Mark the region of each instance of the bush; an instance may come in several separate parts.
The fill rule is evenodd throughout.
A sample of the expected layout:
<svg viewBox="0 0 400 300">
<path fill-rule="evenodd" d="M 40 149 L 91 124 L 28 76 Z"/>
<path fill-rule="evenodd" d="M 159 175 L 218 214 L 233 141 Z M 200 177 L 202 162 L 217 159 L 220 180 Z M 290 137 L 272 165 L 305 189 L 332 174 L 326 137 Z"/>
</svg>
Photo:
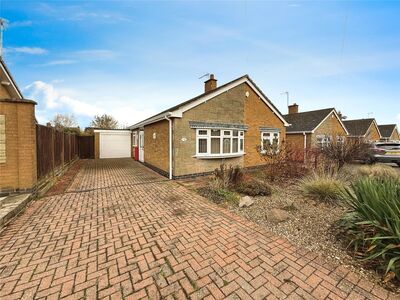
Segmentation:
<svg viewBox="0 0 400 300">
<path fill-rule="evenodd" d="M 320 150 L 322 154 L 325 158 L 329 160 L 333 163 L 340 169 L 347 163 L 353 162 L 355 160 L 363 159 L 368 153 L 370 145 L 361 140 L 350 139 L 337 136 L 333 136 L 330 143 L 326 145 Z"/>
<path fill-rule="evenodd" d="M 375 165 L 367 165 L 361 166 L 358 170 L 358 174 L 361 176 L 376 177 L 387 178 L 391 178 L 398 179 L 400 176 L 398 172 L 395 169 L 388 165 L 381 164 L 377 164 Z"/>
<path fill-rule="evenodd" d="M 311 174 L 305 177 L 299 181 L 299 187 L 302 192 L 306 195 L 323 201 L 332 202 L 337 200 L 341 197 L 346 185 L 344 175 L 333 169 L 328 170 L 323 170 L 315 171 Z"/>
<path fill-rule="evenodd" d="M 261 181 L 253 179 L 248 179 L 250 180 L 246 180 L 241 183 L 237 185 L 236 184 L 235 190 L 240 193 L 251 196 L 266 196 L 271 195 L 272 191 L 271 187 L 267 184 Z"/>
<path fill-rule="evenodd" d="M 240 199 L 240 195 L 227 189 L 221 188 L 213 188 L 209 186 L 205 187 L 203 187 L 198 189 L 198 193 L 204 197 L 208 198 L 209 199 L 215 203 L 219 204 L 227 202 L 233 203 L 237 203 Z"/>
<path fill-rule="evenodd" d="M 239 166 L 235 166 L 235 167 L 231 166 L 227 167 L 225 164 L 221 164 L 219 168 L 215 169 L 214 173 L 215 179 L 219 181 L 220 185 L 224 188 L 226 188 L 237 185 L 238 184 L 243 180 L 243 174 L 242 170 Z"/>
<path fill-rule="evenodd" d="M 356 253 L 361 253 L 364 259 L 370 261 L 378 262 L 380 268 L 384 270 L 386 274 L 393 272 L 396 277 L 400 280 L 400 181 L 392 178 L 381 178 L 365 177 L 356 181 L 351 187 L 346 189 L 342 197 L 350 207 L 350 211 L 343 217 L 342 224 Z"/>
</svg>

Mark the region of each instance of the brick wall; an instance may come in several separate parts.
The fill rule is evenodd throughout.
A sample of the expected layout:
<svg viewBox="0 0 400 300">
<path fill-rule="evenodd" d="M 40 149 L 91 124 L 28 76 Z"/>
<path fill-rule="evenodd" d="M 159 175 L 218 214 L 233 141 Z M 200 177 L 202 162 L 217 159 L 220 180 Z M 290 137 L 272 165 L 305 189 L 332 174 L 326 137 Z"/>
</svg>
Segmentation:
<svg viewBox="0 0 400 300">
<path fill-rule="evenodd" d="M 227 123 L 244 124 L 244 86 L 242 84 L 190 110 L 186 111 L 181 119 L 176 118 L 173 122 L 173 128 L 174 132 L 173 139 L 174 158 L 173 163 L 173 175 L 178 176 L 208 172 L 212 171 L 222 163 L 237 165 L 243 165 L 243 157 L 224 159 L 200 159 L 193 157 L 196 153 L 196 130 L 191 128 L 188 121 L 197 121 L 221 123 Z"/>
<path fill-rule="evenodd" d="M 229 165 L 239 165 L 243 167 L 248 167 L 261 164 L 263 161 L 257 151 L 257 147 L 261 142 L 261 138 L 260 127 L 272 127 L 279 128 L 281 132 L 281 139 L 285 139 L 285 129 L 282 122 L 267 106 L 246 83 L 244 83 L 184 113 L 181 119 L 177 118 L 173 120 L 173 147 L 174 155 L 173 176 L 180 176 L 194 174 L 203 173 L 212 171 L 222 163 Z M 218 159 L 200 159 L 193 157 L 196 153 L 196 130 L 189 127 L 189 121 L 197 121 L 221 123 L 229 123 L 250 125 L 244 137 L 244 145 L 246 154 L 242 157 Z M 249 92 L 249 97 L 246 97 L 246 92 Z M 145 160 L 147 155 L 145 151 Z"/>
<path fill-rule="evenodd" d="M 390 141 L 391 140 L 399 141 L 400 140 L 400 136 L 398 131 L 396 130 L 398 129 L 395 129 L 390 137 Z"/>
<path fill-rule="evenodd" d="M 280 145 L 285 141 L 286 129 L 283 123 L 279 118 L 259 97 L 254 90 L 250 88 L 247 84 L 243 84 L 243 96 L 245 92 L 249 92 L 249 97 L 243 97 L 244 103 L 244 123 L 249 126 L 248 130 L 245 134 L 245 149 L 244 166 L 248 167 L 265 164 L 265 160 L 259 155 L 258 148 L 261 144 L 261 134 L 260 127 L 267 127 L 278 128 L 280 132 Z"/>
<path fill-rule="evenodd" d="M 165 120 L 158 122 L 145 126 L 144 131 L 144 160 L 146 164 L 149 164 L 165 172 L 169 172 L 169 121 Z"/>
<path fill-rule="evenodd" d="M 287 134 L 286 137 L 286 142 L 289 149 L 292 149 L 298 151 L 304 151 L 304 138 L 305 138 L 303 134 Z"/>
<path fill-rule="evenodd" d="M 346 136 L 346 132 L 333 112 L 328 117 L 317 129 L 311 136 L 311 147 L 315 147 L 317 143 L 317 135 L 328 135 L 333 137 L 340 136 Z"/>
<path fill-rule="evenodd" d="M 365 138 L 368 141 L 379 141 L 380 139 L 379 131 L 375 125 L 376 124 L 371 124 L 370 128 L 368 129 L 367 134 Z"/>
<path fill-rule="evenodd" d="M 35 103 L 32 101 L 3 100 L 0 100 L 0 115 L 5 115 L 5 124 L 6 156 L 5 163 L 0 163 L 0 193 L 29 190 L 34 188 L 37 180 L 36 139 L 35 117 L 34 112 Z M 4 96 L 5 90 L 0 88 L 0 95 Z"/>
</svg>

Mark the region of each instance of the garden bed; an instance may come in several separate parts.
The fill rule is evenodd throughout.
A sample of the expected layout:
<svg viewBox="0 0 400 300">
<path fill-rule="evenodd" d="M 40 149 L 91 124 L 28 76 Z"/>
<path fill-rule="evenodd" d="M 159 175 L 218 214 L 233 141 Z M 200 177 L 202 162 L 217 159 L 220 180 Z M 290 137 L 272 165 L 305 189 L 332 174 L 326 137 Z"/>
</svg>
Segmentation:
<svg viewBox="0 0 400 300">
<path fill-rule="evenodd" d="M 378 274 L 372 268 L 368 268 L 366 264 L 351 256 L 349 251 L 346 248 L 346 241 L 340 238 L 339 229 L 337 223 L 346 211 L 345 207 L 339 205 L 312 199 L 301 194 L 296 184 L 295 180 L 283 183 L 274 183 L 272 186 L 273 192 L 271 196 L 262 196 L 254 197 L 254 205 L 244 208 L 239 208 L 236 202 L 226 202 L 222 204 L 230 210 L 236 213 L 278 235 L 284 237 L 298 247 L 304 248 L 318 254 L 327 261 L 336 265 L 343 265 L 363 277 L 375 282 L 396 293 L 400 293 L 400 286 L 397 280 L 387 283 L 382 283 L 382 274 Z M 288 219 L 281 222 L 274 221 L 269 218 L 269 213 L 274 209 L 278 209 L 287 212 Z M 200 181 L 193 180 L 182 182 L 187 187 L 194 190 L 198 190 L 207 185 L 208 180 L 201 179 Z"/>
</svg>

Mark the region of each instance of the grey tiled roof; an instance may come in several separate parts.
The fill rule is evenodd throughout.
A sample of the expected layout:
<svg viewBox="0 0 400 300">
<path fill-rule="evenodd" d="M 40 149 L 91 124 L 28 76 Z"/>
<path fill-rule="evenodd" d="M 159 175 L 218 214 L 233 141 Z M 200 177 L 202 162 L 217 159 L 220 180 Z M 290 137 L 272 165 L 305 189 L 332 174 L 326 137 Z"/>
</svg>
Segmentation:
<svg viewBox="0 0 400 300">
<path fill-rule="evenodd" d="M 347 120 L 343 121 L 344 124 L 348 131 L 350 136 L 363 136 L 368 133 L 367 132 L 368 128 L 370 127 L 374 120 L 373 118 L 369 118 L 367 119 Z"/>
<path fill-rule="evenodd" d="M 382 137 L 385 138 L 389 138 L 393 132 L 396 127 L 396 124 L 388 124 L 386 125 L 378 125 L 378 127 Z"/>
<path fill-rule="evenodd" d="M 329 108 L 325 109 L 303 112 L 284 115 L 284 117 L 291 126 L 287 127 L 286 132 L 290 133 L 291 132 L 308 132 L 314 130 L 335 108 Z"/>
</svg>

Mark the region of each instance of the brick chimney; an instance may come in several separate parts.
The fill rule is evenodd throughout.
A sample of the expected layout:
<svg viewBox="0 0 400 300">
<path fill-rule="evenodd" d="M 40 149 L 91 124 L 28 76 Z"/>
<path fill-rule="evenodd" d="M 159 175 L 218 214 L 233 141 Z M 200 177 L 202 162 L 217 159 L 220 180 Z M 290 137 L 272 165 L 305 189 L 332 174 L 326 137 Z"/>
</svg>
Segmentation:
<svg viewBox="0 0 400 300">
<path fill-rule="evenodd" d="M 293 114 L 298 113 L 298 106 L 295 102 L 294 104 L 288 106 L 288 112 L 289 114 Z"/>
<path fill-rule="evenodd" d="M 205 91 L 206 93 L 213 90 L 217 88 L 217 81 L 214 77 L 214 74 L 210 74 L 210 76 L 208 80 L 204 82 L 205 84 Z"/>
</svg>

